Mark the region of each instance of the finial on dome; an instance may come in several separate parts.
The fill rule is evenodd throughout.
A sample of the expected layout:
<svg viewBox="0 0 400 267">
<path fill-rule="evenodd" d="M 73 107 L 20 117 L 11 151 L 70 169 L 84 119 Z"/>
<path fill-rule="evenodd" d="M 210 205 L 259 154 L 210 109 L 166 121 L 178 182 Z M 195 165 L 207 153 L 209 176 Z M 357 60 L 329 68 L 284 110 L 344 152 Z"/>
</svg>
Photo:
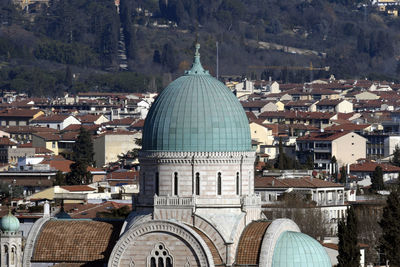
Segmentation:
<svg viewBox="0 0 400 267">
<path fill-rule="evenodd" d="M 199 48 L 200 50 L 200 44 L 198 43 L 196 43 L 195 48 L 196 48 L 195 57 L 200 57 Z"/>
<path fill-rule="evenodd" d="M 196 43 L 195 48 L 194 63 L 193 61 L 192 67 L 191 69 L 185 72 L 185 74 L 194 75 L 209 75 L 209 72 L 203 69 L 203 68 L 200 61 L 200 52 L 199 54 L 200 44 L 198 43 Z"/>
</svg>

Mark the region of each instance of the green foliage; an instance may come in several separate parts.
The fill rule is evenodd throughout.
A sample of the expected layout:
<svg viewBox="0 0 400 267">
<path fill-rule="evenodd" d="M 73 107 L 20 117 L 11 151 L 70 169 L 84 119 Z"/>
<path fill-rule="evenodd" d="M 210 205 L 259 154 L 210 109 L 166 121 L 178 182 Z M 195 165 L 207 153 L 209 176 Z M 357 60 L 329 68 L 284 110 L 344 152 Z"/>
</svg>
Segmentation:
<svg viewBox="0 0 400 267">
<path fill-rule="evenodd" d="M 39 59 L 43 59 L 57 62 L 65 64 L 77 65 L 84 66 L 98 66 L 99 64 L 98 55 L 95 54 L 92 49 L 85 45 L 74 43 L 71 44 L 59 42 L 59 41 L 48 40 L 40 43 L 34 52 L 35 57 Z"/>
<path fill-rule="evenodd" d="M 98 212 L 96 215 L 97 218 L 116 219 L 125 219 L 129 214 L 131 210 L 130 209 L 128 206 L 124 206 L 117 209 L 113 209 L 109 212 Z"/>
<path fill-rule="evenodd" d="M 0 195 L 1 199 L 12 198 L 10 197 L 15 198 L 21 197 L 23 196 L 24 188 L 21 186 L 16 185 L 14 184 L 10 184 L 3 182 L 1 182 L 0 185 Z"/>
<path fill-rule="evenodd" d="M 381 246 L 387 259 L 389 262 L 390 266 L 400 266 L 400 208 L 400 189 L 398 185 L 397 188 L 391 192 L 387 199 L 386 205 L 383 210 L 383 215 L 381 220 L 379 223 L 382 229 L 382 236 L 380 240 Z"/>
<path fill-rule="evenodd" d="M 398 167 L 400 167 L 400 148 L 397 144 L 393 152 L 392 160 L 391 158 L 390 163 Z"/>
<path fill-rule="evenodd" d="M 339 249 L 337 258 L 338 260 L 338 267 L 359 267 L 360 261 L 360 253 L 358 243 L 358 230 L 357 219 L 353 207 L 350 207 L 347 211 L 347 216 L 346 221 L 342 218 L 338 223 L 338 227 Z"/>
<path fill-rule="evenodd" d="M 66 174 L 65 176 L 61 171 L 57 171 L 53 184 L 53 186 L 62 186 L 67 184 L 66 178 Z"/>
<path fill-rule="evenodd" d="M 93 166 L 94 163 L 93 158 L 94 155 L 92 138 L 90 133 L 81 126 L 79 135 L 74 145 L 73 150 L 73 157 L 74 163 L 70 165 L 71 172 L 67 174 L 66 180 L 68 184 L 72 185 L 81 184 L 88 184 L 92 182 L 92 176 L 88 168 L 89 166 Z"/>
<path fill-rule="evenodd" d="M 342 168 L 340 170 L 340 183 L 345 184 L 347 179 L 347 177 L 346 166 L 342 166 Z"/>
<path fill-rule="evenodd" d="M 374 171 L 371 178 L 371 189 L 375 191 L 384 190 L 383 171 L 381 166 L 377 166 Z"/>
</svg>

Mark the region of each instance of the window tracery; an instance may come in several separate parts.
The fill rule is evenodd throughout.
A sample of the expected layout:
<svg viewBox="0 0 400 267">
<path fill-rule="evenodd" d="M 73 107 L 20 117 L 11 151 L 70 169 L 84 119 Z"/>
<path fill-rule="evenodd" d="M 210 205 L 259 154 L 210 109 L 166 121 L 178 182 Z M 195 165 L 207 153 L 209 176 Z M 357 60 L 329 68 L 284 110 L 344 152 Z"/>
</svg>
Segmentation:
<svg viewBox="0 0 400 267">
<path fill-rule="evenodd" d="M 148 257 L 147 262 L 147 266 L 150 267 L 173 267 L 173 259 L 169 252 L 165 247 L 164 243 L 159 243 L 155 245 L 155 246 Z"/>
</svg>

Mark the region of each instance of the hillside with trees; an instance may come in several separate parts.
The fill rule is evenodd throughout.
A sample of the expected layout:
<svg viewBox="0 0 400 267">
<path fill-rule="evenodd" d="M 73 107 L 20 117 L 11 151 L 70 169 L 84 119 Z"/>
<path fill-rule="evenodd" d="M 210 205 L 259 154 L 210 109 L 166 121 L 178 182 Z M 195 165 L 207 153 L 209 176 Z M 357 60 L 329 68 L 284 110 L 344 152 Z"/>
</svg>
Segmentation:
<svg viewBox="0 0 400 267">
<path fill-rule="evenodd" d="M 288 66 L 308 67 L 310 63 L 315 67 L 330 67 L 329 71 L 313 72 L 313 78 L 325 78 L 332 74 L 339 78 L 400 80 L 399 47 L 400 19 L 379 11 L 366 1 L 348 0 L 289 0 L 285 1 L 271 0 L 194 0 L 121 0 L 118 13 L 113 0 L 51 0 L 48 5 L 42 4 L 28 10 L 13 5 L 11 0 L 0 2 L 0 88 L 5 89 L 24 90 L 33 95 L 59 95 L 66 91 L 97 90 L 143 91 L 160 89 L 166 83 L 190 67 L 193 53 L 193 45 L 196 39 L 200 42 L 203 65 L 214 74 L 216 70 L 216 43 L 219 43 L 219 75 L 243 75 L 254 78 L 271 78 L 285 82 L 305 82 L 311 78 L 309 70 L 291 70 Z M 127 68 L 121 69 L 119 61 L 122 56 L 127 58 Z M 66 79 L 67 69 L 74 74 L 72 79 Z M 262 66 L 282 66 L 277 69 Z M 103 83 L 111 77 L 113 81 Z M 121 49 L 121 39 L 125 45 Z M 121 71 L 129 74 L 120 75 Z"/>
</svg>

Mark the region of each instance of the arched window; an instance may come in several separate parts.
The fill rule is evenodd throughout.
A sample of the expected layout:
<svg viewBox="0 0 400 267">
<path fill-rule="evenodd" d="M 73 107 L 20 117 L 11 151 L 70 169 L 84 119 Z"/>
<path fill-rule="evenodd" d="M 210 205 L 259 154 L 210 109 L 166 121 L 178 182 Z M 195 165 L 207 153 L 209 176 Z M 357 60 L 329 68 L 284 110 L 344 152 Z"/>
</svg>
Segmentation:
<svg viewBox="0 0 400 267">
<path fill-rule="evenodd" d="M 11 247 L 11 256 L 10 265 L 15 265 L 16 251 L 15 247 L 13 247 L 15 246 Z"/>
<path fill-rule="evenodd" d="M 195 180 L 196 178 L 195 183 L 195 193 L 196 195 L 200 195 L 200 174 L 198 171 L 196 174 Z"/>
<path fill-rule="evenodd" d="M 217 183 L 217 195 L 221 195 L 222 193 L 222 181 L 221 172 L 218 172 Z"/>
<path fill-rule="evenodd" d="M 158 197 L 159 193 L 159 172 L 156 172 L 155 177 L 155 193 Z"/>
<path fill-rule="evenodd" d="M 173 259 L 169 252 L 165 247 L 163 243 L 158 243 L 151 252 L 147 260 L 147 266 L 150 267 L 173 267 Z"/>
<path fill-rule="evenodd" d="M 237 172 L 236 175 L 236 195 L 239 195 L 240 194 L 239 190 L 239 186 L 240 180 L 239 172 Z"/>
<path fill-rule="evenodd" d="M 174 172 L 174 195 L 178 195 L 179 191 L 178 193 L 178 185 L 179 187 L 178 182 L 178 172 Z"/>
<path fill-rule="evenodd" d="M 9 255 L 8 246 L 6 245 L 4 245 L 4 255 L 5 259 L 4 257 L 4 262 L 6 265 L 7 267 L 9 264 Z"/>
</svg>

